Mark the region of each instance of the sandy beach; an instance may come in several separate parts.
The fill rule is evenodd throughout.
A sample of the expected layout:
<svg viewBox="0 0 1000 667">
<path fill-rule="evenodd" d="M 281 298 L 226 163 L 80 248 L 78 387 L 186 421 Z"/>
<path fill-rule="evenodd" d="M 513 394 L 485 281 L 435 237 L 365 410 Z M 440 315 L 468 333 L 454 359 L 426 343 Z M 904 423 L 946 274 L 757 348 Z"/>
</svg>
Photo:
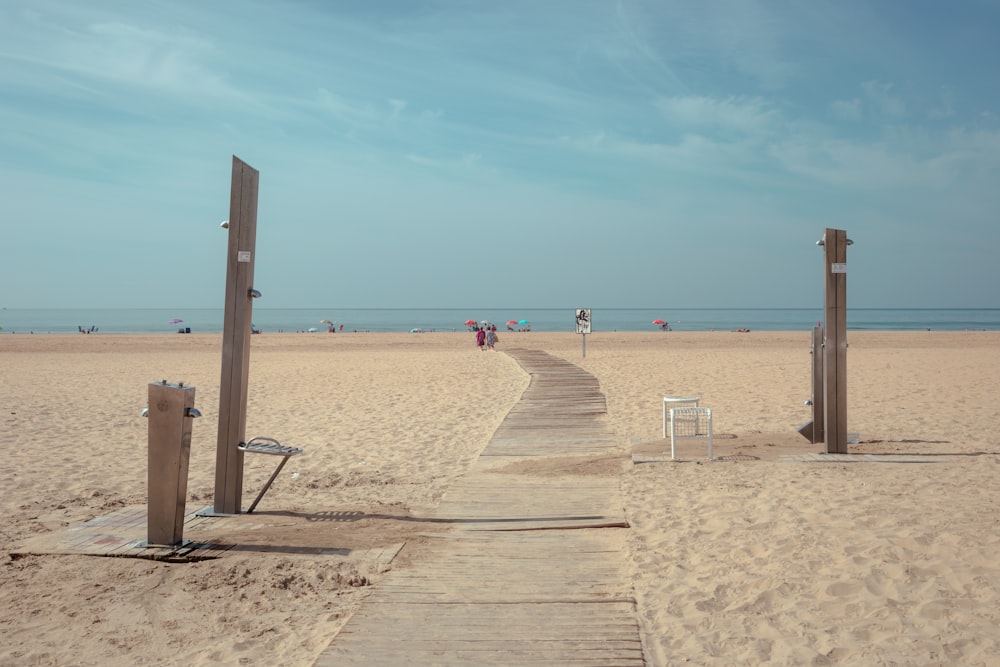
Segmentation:
<svg viewBox="0 0 1000 667">
<path fill-rule="evenodd" d="M 596 333 L 587 337 L 584 358 L 580 335 L 503 331 L 496 352 L 480 352 L 469 333 L 381 334 L 265 334 L 252 339 L 247 435 L 267 435 L 306 450 L 288 464 L 261 503 L 253 540 L 265 547 L 194 564 L 65 555 L 6 557 L 0 570 L 0 665 L 310 665 L 390 569 L 406 568 L 422 539 L 419 521 L 469 467 L 527 386 L 530 378 L 503 349 L 532 348 L 569 360 L 596 376 L 607 399 L 609 422 L 619 440 L 628 535 L 622 557 L 630 574 L 647 664 L 989 665 L 1000 655 L 1000 507 L 995 491 L 1000 469 L 1000 442 L 993 429 L 1000 415 L 1000 332 L 848 332 L 848 430 L 860 437 L 850 452 L 876 455 L 871 461 L 803 462 L 789 456 L 822 450 L 795 432 L 809 418 L 810 346 L 809 332 Z M 195 421 L 188 482 L 188 507 L 212 505 L 222 338 L 216 335 L 0 335 L 0 339 L 0 443 L 3 453 L 0 539 L 7 554 L 34 539 L 146 501 L 147 421 L 141 417 L 149 383 L 164 379 L 194 387 L 201 418 Z M 670 454 L 661 432 L 661 397 L 695 395 L 714 411 L 717 461 L 702 460 L 703 446 L 690 444 L 680 462 L 633 463 L 633 453 Z M 310 547 L 336 545 L 360 552 L 404 543 L 392 563 L 309 554 Z M 246 457 L 244 505 L 271 474 L 274 459 Z"/>
</svg>

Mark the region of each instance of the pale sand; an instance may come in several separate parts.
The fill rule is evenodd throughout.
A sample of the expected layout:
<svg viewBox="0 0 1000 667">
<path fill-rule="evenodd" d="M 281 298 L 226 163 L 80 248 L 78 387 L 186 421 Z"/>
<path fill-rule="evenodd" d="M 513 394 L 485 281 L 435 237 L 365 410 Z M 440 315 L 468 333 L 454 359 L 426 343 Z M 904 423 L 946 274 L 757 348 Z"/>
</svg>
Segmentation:
<svg viewBox="0 0 1000 667">
<path fill-rule="evenodd" d="M 848 359 L 849 430 L 862 438 L 851 452 L 922 455 L 929 463 L 807 463 L 782 460 L 782 454 L 820 451 L 794 432 L 809 417 L 809 333 L 598 333 L 588 336 L 585 359 L 579 335 L 502 332 L 498 348 L 536 347 L 579 364 L 599 378 L 623 456 L 670 452 L 661 435 L 661 396 L 694 394 L 715 411 L 716 453 L 730 460 L 626 464 L 623 483 L 630 527 L 624 560 L 632 578 L 648 664 L 995 664 L 1000 651 L 1000 522 L 996 492 L 1000 446 L 994 433 L 1000 412 L 1000 332 L 850 332 Z M 0 665 L 258 664 L 310 665 L 384 574 L 373 561 L 293 553 L 300 546 L 366 547 L 408 543 L 390 567 L 403 568 L 424 527 L 406 518 L 427 515 L 453 480 L 469 467 L 529 381 L 507 355 L 477 351 L 470 333 L 356 334 L 267 334 L 253 337 L 247 435 L 270 435 L 307 450 L 289 463 L 258 509 L 269 527 L 246 538 L 285 548 L 273 553 L 239 552 L 214 561 L 185 564 L 77 556 L 31 556 L 4 562 L 0 571 Z M 146 385 L 160 378 L 195 386 L 202 418 L 196 421 L 190 466 L 188 507 L 212 504 L 222 336 L 5 335 L 0 336 L 1 542 L 8 553 L 33 537 L 146 501 Z M 245 506 L 270 473 L 274 459 L 247 456 Z"/>
</svg>

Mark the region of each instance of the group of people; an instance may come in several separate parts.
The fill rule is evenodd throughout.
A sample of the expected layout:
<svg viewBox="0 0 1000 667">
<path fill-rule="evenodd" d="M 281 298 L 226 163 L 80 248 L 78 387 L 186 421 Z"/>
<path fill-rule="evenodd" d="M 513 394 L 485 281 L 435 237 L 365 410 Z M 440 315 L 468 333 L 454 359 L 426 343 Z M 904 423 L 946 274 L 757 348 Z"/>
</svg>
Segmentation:
<svg viewBox="0 0 1000 667">
<path fill-rule="evenodd" d="M 487 349 L 494 350 L 496 342 L 499 340 L 495 325 L 479 326 L 476 331 L 476 339 L 478 348 L 482 351 Z"/>
</svg>

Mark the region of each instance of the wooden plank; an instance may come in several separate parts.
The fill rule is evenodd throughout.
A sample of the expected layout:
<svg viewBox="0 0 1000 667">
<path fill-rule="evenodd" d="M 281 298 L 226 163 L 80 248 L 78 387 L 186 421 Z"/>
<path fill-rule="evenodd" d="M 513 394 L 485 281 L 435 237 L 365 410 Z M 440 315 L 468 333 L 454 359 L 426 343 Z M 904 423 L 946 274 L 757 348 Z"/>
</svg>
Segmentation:
<svg viewBox="0 0 1000 667">
<path fill-rule="evenodd" d="M 810 453 L 806 454 L 779 456 L 778 461 L 789 462 L 850 463 L 931 463 L 943 460 L 940 458 L 930 458 L 917 456 L 903 455 L 844 454 Z"/>
<path fill-rule="evenodd" d="M 615 448 L 618 443 L 606 420 L 607 411 L 605 398 L 595 377 L 582 369 L 566 361 L 536 350 L 511 349 L 507 352 L 531 375 L 531 382 L 519 401 L 510 411 L 483 452 L 483 456 L 549 456 L 595 454 Z"/>
<path fill-rule="evenodd" d="M 190 541 L 183 547 L 160 546 L 154 547 L 145 547 L 147 528 L 147 508 L 143 506 L 134 506 L 120 509 L 108 515 L 100 516 L 61 532 L 49 533 L 33 537 L 12 553 L 16 555 L 37 554 L 93 555 L 100 556 L 150 558 L 155 559 L 177 558 L 179 554 L 187 556 L 192 560 L 206 558 L 197 551 L 207 548 L 204 542 Z M 213 517 L 198 517 L 194 509 L 185 513 L 185 531 L 190 524 L 195 524 L 204 530 L 220 519 Z M 215 548 L 212 544 L 208 553 L 213 553 Z"/>
<path fill-rule="evenodd" d="M 322 654 L 316 665 L 414 665 L 443 664 L 486 665 L 591 664 L 640 666 L 644 664 L 633 605 L 622 602 L 599 604 L 558 603 L 542 604 L 453 604 L 417 605 L 394 602 L 368 601 L 348 623 L 330 648 Z M 388 628 L 395 638 L 392 642 L 381 641 L 379 628 Z"/>
<path fill-rule="evenodd" d="M 314 663 L 321 666 L 472 665 L 644 665 L 631 587 L 623 571 L 624 531 L 588 529 L 603 526 L 626 526 L 617 474 L 534 474 L 532 466 L 511 466 L 501 463 L 506 456 L 514 463 L 533 457 L 564 457 L 607 452 L 617 446 L 606 421 L 606 404 L 595 378 L 572 364 L 542 352 L 517 350 L 509 352 L 533 377 L 526 392 L 495 433 L 480 459 L 465 476 L 452 484 L 433 517 L 458 529 L 435 537 L 407 569 L 391 571 Z"/>
</svg>

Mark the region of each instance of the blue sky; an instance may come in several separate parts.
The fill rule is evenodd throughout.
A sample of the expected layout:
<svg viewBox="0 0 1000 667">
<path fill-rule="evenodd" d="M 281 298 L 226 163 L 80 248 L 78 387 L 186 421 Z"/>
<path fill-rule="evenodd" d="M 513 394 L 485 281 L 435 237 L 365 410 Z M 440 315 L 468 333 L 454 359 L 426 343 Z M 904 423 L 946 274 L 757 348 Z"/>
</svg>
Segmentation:
<svg viewBox="0 0 1000 667">
<path fill-rule="evenodd" d="M 821 307 L 823 251 L 814 245 L 827 227 L 845 229 L 854 243 L 848 254 L 848 307 L 1000 307 L 1000 1 L 929 1 L 577 0 L 258 1 L 177 2 L 5 0 L 0 15 L 0 307 L 223 307 L 226 241 L 232 154 L 261 171 L 255 279 L 265 307 Z"/>
</svg>

